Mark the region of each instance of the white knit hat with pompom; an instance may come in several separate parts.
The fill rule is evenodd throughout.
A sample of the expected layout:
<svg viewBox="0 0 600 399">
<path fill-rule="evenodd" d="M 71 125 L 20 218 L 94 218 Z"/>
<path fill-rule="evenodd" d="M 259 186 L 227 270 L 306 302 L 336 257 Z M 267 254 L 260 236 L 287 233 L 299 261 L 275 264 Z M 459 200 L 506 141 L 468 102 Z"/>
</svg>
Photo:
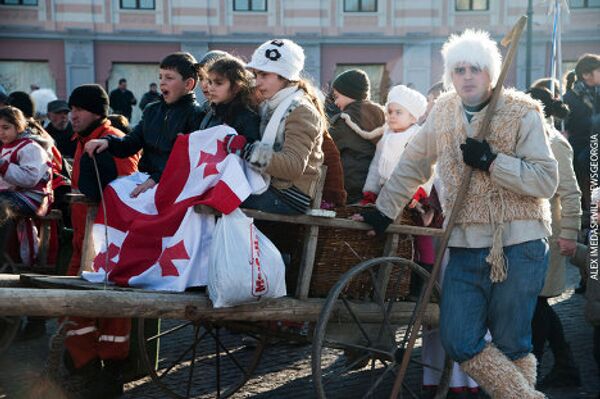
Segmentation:
<svg viewBox="0 0 600 399">
<path fill-rule="evenodd" d="M 276 39 L 265 42 L 255 50 L 250 61 L 246 66 L 246 68 L 275 73 L 290 81 L 296 81 L 300 80 L 300 73 L 304 67 L 305 57 L 303 48 L 291 40 L 285 39 Z"/>
</svg>

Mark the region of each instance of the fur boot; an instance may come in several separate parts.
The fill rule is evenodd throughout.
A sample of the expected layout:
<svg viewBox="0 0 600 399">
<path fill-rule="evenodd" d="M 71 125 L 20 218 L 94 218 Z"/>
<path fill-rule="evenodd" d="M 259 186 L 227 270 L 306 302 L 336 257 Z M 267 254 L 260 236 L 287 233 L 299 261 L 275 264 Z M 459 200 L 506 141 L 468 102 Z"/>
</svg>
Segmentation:
<svg viewBox="0 0 600 399">
<path fill-rule="evenodd" d="M 461 363 L 462 369 L 468 374 L 490 395 L 492 399 L 544 399 L 547 397 L 542 393 L 535 390 L 528 382 L 521 372 L 505 355 L 492 345 L 488 344 L 484 350 L 471 359 Z"/>
<path fill-rule="evenodd" d="M 523 357 L 512 362 L 518 368 L 529 384 L 533 389 L 536 385 L 537 377 L 537 360 L 535 356 L 531 353 Z"/>
</svg>

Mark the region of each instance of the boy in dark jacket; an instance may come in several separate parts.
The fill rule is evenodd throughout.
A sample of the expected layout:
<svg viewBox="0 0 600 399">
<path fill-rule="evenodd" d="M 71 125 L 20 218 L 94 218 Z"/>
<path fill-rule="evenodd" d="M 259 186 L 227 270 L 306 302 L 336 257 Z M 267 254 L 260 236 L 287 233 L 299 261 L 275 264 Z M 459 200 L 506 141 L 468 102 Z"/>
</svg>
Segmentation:
<svg viewBox="0 0 600 399">
<path fill-rule="evenodd" d="M 117 157 L 127 157 L 143 149 L 139 165 L 139 170 L 148 174 L 149 178 L 143 183 L 137 186 L 130 195 L 135 198 L 141 193 L 155 186 L 159 181 L 177 136 L 180 133 L 187 134 L 197 130 L 204 116 L 202 109 L 196 100 L 193 91 L 198 81 L 198 65 L 195 59 L 191 54 L 183 52 L 176 52 L 165 57 L 160 64 L 160 87 L 162 94 L 161 101 L 150 104 L 144 110 L 142 119 L 129 135 L 120 138 L 110 137 L 88 142 L 85 147 L 85 151 L 89 154 L 98 153 L 108 149 L 111 154 Z"/>
<path fill-rule="evenodd" d="M 366 73 L 358 69 L 353 69 L 338 75 L 332 83 L 335 104 L 341 112 L 331 118 L 329 131 L 340 153 L 344 174 L 344 187 L 347 192 L 347 203 L 354 203 L 362 200 L 362 189 L 365 183 L 371 161 L 375 153 L 376 144 L 384 130 L 385 116 L 383 107 L 369 100 L 370 82 Z"/>
</svg>

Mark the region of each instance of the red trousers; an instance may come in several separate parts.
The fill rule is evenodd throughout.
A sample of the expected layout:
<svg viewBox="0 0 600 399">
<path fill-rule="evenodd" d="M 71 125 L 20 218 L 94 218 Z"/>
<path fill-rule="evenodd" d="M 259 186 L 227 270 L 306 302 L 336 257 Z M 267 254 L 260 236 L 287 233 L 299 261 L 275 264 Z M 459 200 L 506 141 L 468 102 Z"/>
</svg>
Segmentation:
<svg viewBox="0 0 600 399">
<path fill-rule="evenodd" d="M 129 353 L 131 325 L 131 319 L 127 318 L 110 318 L 96 319 L 77 317 L 69 317 L 69 321 L 75 322 L 75 325 L 71 325 L 68 330 L 65 345 L 73 361 L 76 368 L 81 368 L 89 362 L 97 358 L 104 360 L 119 360 L 126 359 Z"/>
<path fill-rule="evenodd" d="M 131 318 L 110 318 L 98 319 L 78 317 L 69 317 L 69 321 L 76 323 L 67 327 L 67 336 L 64 344 L 77 368 L 81 368 L 92 360 L 98 358 L 104 360 L 121 360 L 127 358 L 129 352 L 131 325 Z M 73 204 L 71 213 L 73 229 L 73 249 L 71 261 L 69 265 L 68 275 L 77 276 L 80 268 L 83 241 L 84 237 L 87 206 L 80 204 Z"/>
</svg>

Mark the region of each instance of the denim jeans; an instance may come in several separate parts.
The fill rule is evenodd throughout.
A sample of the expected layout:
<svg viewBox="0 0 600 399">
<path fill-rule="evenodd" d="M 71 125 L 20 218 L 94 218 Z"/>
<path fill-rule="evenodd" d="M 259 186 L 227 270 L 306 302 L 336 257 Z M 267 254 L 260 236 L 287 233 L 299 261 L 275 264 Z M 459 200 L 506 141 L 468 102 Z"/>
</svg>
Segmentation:
<svg viewBox="0 0 600 399">
<path fill-rule="evenodd" d="M 493 344 L 511 360 L 522 358 L 532 351 L 531 323 L 538 296 L 543 286 L 549 258 L 548 244 L 546 238 L 504 247 L 504 253 L 508 268 L 508 275 L 505 281 L 498 283 L 492 283 L 489 276 L 491 267 L 485 260 L 489 252 L 489 248 L 450 248 L 450 259 L 444 275 L 440 320 L 441 339 L 445 350 L 454 361 L 463 362 L 475 356 L 484 349 L 486 330 L 490 330 Z"/>
<path fill-rule="evenodd" d="M 281 196 L 274 191 L 270 186 L 269 189 L 263 193 L 258 195 L 250 195 L 241 205 L 242 208 L 250 208 L 272 213 L 291 215 L 298 215 L 302 213 L 300 212 L 282 200 Z"/>
</svg>

